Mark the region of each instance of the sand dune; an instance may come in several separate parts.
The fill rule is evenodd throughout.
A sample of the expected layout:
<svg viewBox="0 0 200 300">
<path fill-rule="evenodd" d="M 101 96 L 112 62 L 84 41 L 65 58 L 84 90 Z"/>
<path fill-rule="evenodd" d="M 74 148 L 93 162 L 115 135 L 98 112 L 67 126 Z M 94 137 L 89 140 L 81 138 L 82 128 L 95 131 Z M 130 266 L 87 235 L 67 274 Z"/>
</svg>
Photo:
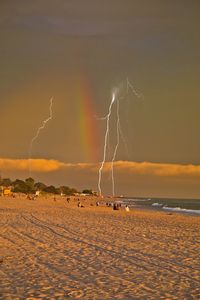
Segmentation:
<svg viewBox="0 0 200 300">
<path fill-rule="evenodd" d="M 77 208 L 77 201 L 71 200 L 69 205 L 65 199 L 41 198 L 33 201 L 22 198 L 11 199 L 0 197 L 0 256 L 3 260 L 0 264 L 0 299 L 111 299 L 199 299 L 200 291 L 200 263 L 199 259 L 200 247 L 200 218 L 196 217 L 158 212 L 135 210 L 127 213 L 123 210 L 114 212 L 111 208 L 90 206 L 90 201 L 86 201 L 83 208 Z"/>
</svg>

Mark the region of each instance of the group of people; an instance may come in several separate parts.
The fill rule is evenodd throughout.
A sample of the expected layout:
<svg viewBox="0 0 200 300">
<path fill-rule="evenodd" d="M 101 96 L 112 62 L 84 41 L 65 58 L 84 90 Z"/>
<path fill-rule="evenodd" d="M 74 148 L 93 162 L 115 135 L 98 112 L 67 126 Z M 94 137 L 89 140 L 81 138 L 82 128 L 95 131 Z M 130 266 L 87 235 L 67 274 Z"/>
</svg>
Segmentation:
<svg viewBox="0 0 200 300">
<path fill-rule="evenodd" d="M 112 207 L 114 211 L 115 210 L 121 210 L 119 209 L 123 206 L 121 205 L 123 204 L 119 203 L 106 202 L 106 206 L 108 207 Z M 128 212 L 130 211 L 130 209 L 128 205 L 125 206 L 125 211 Z M 99 202 L 96 202 L 96 206 L 99 206 Z"/>
<path fill-rule="evenodd" d="M 97 200 L 95 204 L 94 203 L 90 203 L 90 206 L 94 206 L 94 205 L 98 207 L 99 206 L 104 205 L 102 206 L 106 205 L 108 207 L 112 207 L 113 210 L 120 210 L 121 207 L 122 209 L 122 203 L 118 202 L 118 203 L 109 202 L 103 203 L 103 202 L 101 203 Z M 77 207 L 79 208 L 83 208 L 85 207 L 81 202 L 80 198 L 74 198 L 75 201 L 77 201 Z M 126 212 L 129 212 L 130 210 L 129 206 L 127 204 L 124 208 Z M 65 199 L 67 200 L 68 204 L 69 203 L 71 199 L 69 197 Z M 85 200 L 87 199 L 83 199 L 81 200 Z"/>
<path fill-rule="evenodd" d="M 114 203 L 113 206 L 113 210 L 118 210 L 122 207 L 121 203 Z M 129 207 L 127 204 L 125 207 L 125 211 L 128 212 L 130 211 Z"/>
</svg>

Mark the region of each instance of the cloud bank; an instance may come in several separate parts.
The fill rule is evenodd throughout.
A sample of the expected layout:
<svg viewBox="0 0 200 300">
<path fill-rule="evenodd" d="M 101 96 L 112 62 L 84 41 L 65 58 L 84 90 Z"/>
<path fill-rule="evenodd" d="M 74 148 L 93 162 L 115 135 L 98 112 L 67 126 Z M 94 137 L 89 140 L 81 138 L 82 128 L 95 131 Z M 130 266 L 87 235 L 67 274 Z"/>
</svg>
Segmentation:
<svg viewBox="0 0 200 300">
<path fill-rule="evenodd" d="M 186 165 L 178 164 L 154 163 L 150 162 L 144 162 L 122 161 L 116 161 L 114 164 L 115 173 L 116 172 L 124 174 L 147 175 L 155 176 L 178 177 L 182 176 L 191 177 L 200 177 L 200 165 L 194 165 L 190 164 Z M 31 171 L 40 173 L 55 172 L 61 170 L 77 171 L 90 172 L 98 172 L 100 164 L 80 163 L 66 163 L 51 159 L 18 159 L 0 158 L 0 169 L 10 171 L 24 171 L 28 170 L 31 165 Z M 105 172 L 109 172 L 111 168 L 111 162 L 105 163 L 103 171 Z"/>
<path fill-rule="evenodd" d="M 62 168 L 63 163 L 55 160 L 39 159 L 17 159 L 1 158 L 0 161 L 0 169 L 1 169 L 9 171 L 25 171 L 29 169 L 30 166 L 31 168 L 31 170 L 35 172 L 50 172 L 60 170 L 58 169 Z"/>
</svg>

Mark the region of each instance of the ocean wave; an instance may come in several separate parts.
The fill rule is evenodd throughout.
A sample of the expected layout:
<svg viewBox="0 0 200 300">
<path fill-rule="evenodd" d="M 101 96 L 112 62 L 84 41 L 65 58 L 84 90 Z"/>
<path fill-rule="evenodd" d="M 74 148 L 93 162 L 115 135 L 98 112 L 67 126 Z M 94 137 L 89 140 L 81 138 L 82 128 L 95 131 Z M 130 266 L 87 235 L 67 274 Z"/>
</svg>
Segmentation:
<svg viewBox="0 0 200 300">
<path fill-rule="evenodd" d="M 178 207 L 170 207 L 164 206 L 161 208 L 168 211 L 172 211 L 184 213 L 199 214 L 200 214 L 200 210 L 187 209 Z"/>
<path fill-rule="evenodd" d="M 157 207 L 163 206 L 163 204 L 157 203 L 153 203 L 152 206 L 159 206 Z"/>
<path fill-rule="evenodd" d="M 138 202 L 142 202 L 151 201 L 151 199 L 150 198 L 146 199 L 130 198 L 125 198 L 127 199 L 122 200 L 125 201 L 123 200 L 132 202 L 133 201 Z"/>
</svg>

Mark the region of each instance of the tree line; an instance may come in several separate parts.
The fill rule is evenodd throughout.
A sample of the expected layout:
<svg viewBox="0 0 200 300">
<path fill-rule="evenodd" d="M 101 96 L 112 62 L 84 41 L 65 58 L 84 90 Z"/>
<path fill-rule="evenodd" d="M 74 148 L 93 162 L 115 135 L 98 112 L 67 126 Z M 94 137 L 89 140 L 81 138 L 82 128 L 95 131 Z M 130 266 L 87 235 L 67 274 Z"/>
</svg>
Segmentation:
<svg viewBox="0 0 200 300">
<path fill-rule="evenodd" d="M 0 178 L 0 186 L 5 187 L 3 188 L 10 187 L 14 193 L 19 193 L 32 194 L 38 191 L 49 193 L 56 194 L 73 195 L 78 192 L 75 188 L 71 188 L 67 186 L 64 186 L 56 187 L 53 185 L 49 185 L 49 186 L 41 182 L 37 182 L 32 178 L 30 177 L 24 180 L 18 179 L 17 179 L 13 181 L 9 178 Z M 92 190 L 88 190 L 86 191 L 90 191 Z"/>
</svg>

